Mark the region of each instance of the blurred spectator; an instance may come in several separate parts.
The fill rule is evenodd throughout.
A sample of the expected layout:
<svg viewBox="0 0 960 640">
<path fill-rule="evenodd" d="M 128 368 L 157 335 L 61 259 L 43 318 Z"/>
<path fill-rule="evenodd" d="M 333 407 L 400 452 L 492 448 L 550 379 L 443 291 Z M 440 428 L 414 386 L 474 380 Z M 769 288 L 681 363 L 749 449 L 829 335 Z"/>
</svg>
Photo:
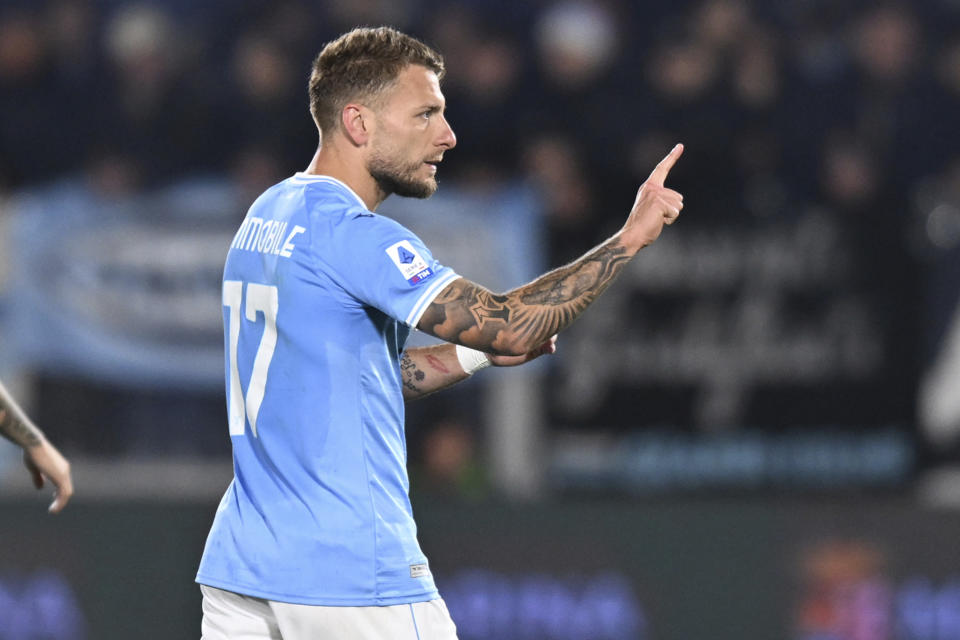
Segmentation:
<svg viewBox="0 0 960 640">
<path fill-rule="evenodd" d="M 775 108 L 778 104 L 780 96 L 781 74 L 775 35 L 771 30 L 758 28 L 748 34 L 735 56 L 732 84 L 734 93 L 739 103 L 753 115 Z"/>
<path fill-rule="evenodd" d="M 647 63 L 653 88 L 671 106 L 678 106 L 695 102 L 706 97 L 719 79 L 719 60 L 707 45 L 695 39 L 681 40 L 666 38 Z"/>
<path fill-rule="evenodd" d="M 918 25 L 907 4 L 894 3 L 881 5 L 871 9 L 859 19 L 853 32 L 853 43 L 854 59 L 865 74 L 865 79 L 869 82 L 896 86 L 906 79 L 918 60 Z"/>
<path fill-rule="evenodd" d="M 37 12 L 17 9 L 0 9 L 0 170 L 7 174 L 0 182 L 19 184 L 49 175 L 48 166 L 62 168 L 73 159 L 55 153 L 60 139 L 66 136 L 66 125 L 57 107 L 56 95 L 50 96 L 50 54 L 43 38 L 41 19 Z"/>
<path fill-rule="evenodd" d="M 880 181 L 875 159 L 866 147 L 850 136 L 835 135 L 832 139 L 828 140 L 825 147 L 821 173 L 824 184 L 824 194 L 828 202 L 836 205 L 841 211 L 866 215 L 877 212 L 869 205 L 875 205 Z"/>
<path fill-rule="evenodd" d="M 289 172 L 283 157 L 273 149 L 255 145 L 250 145 L 239 150 L 234 157 L 231 167 L 231 176 L 237 190 L 238 208 L 236 212 L 236 219 L 241 221 L 245 211 L 245 207 L 270 186 L 284 179 Z"/>
<path fill-rule="evenodd" d="M 84 82 L 93 80 L 97 61 L 96 37 L 95 26 L 96 13 L 89 0 L 55 0 L 47 9 L 45 17 L 45 34 L 57 68 L 58 80 L 77 89 L 81 89 Z"/>
<path fill-rule="evenodd" d="M 195 53 L 191 34 L 163 9 L 163 5 L 133 3 L 120 6 L 108 20 L 103 37 L 109 70 L 109 88 L 104 99 L 96 107 L 97 124 L 89 144 L 105 146 L 121 154 L 134 156 L 142 172 L 144 184 L 162 184 L 177 176 L 204 166 L 204 161 L 213 148 L 195 133 L 205 129 L 210 116 L 206 102 L 195 92 L 188 64 Z"/>
<path fill-rule="evenodd" d="M 749 42 L 749 36 L 748 29 L 751 23 L 750 11 L 747 3 L 742 0 L 705 0 L 697 9 L 693 17 L 693 28 L 699 41 L 712 50 L 719 54 L 727 53 L 734 49 L 740 44 Z"/>
<path fill-rule="evenodd" d="M 605 233 L 607 229 L 599 228 L 595 216 L 597 204 L 582 157 L 572 140 L 560 134 L 536 137 L 526 146 L 525 169 L 543 200 L 549 235 L 548 244 L 550 251 L 548 261 L 553 265 L 571 260 L 581 253 L 584 245 Z"/>
<path fill-rule="evenodd" d="M 559 130 L 575 141 L 580 162 L 589 167 L 591 173 L 604 175 L 614 182 L 623 176 L 623 128 L 612 123 L 626 125 L 631 132 L 649 125 L 637 108 L 637 87 L 633 80 L 632 62 L 617 55 L 627 43 L 622 40 L 624 6 L 616 3 L 573 1 L 547 5 L 534 19 L 531 28 L 536 65 L 526 83 L 521 126 L 521 131 L 528 137 Z M 593 213 L 612 217 L 618 215 L 599 201 Z M 630 205 L 621 201 L 621 208 Z"/>
<path fill-rule="evenodd" d="M 487 494 L 489 487 L 478 460 L 476 438 L 470 427 L 455 418 L 448 418 L 440 421 L 433 425 L 423 439 L 422 465 L 422 482 L 417 482 L 418 494 L 445 498 L 478 499 Z"/>
<path fill-rule="evenodd" d="M 304 74 L 297 71 L 306 68 L 308 61 L 295 62 L 277 39 L 264 33 L 252 32 L 241 37 L 236 43 L 231 62 L 229 91 L 218 114 L 217 126 L 223 138 L 223 148 L 231 151 L 231 158 L 235 158 L 246 148 L 253 146 L 266 150 L 284 164 L 284 176 L 302 168 L 289 165 L 295 158 L 310 157 L 317 144 L 318 133 L 309 120 L 291 116 L 306 108 L 304 101 Z"/>
<path fill-rule="evenodd" d="M 518 110 L 521 76 L 524 70 L 524 51 L 507 33 L 484 24 L 482 17 L 467 7 L 451 5 L 442 7 L 432 18 L 428 39 L 437 44 L 444 53 L 447 66 L 444 87 L 448 108 L 447 117 L 455 131 L 466 131 L 467 135 L 458 136 L 458 153 L 445 158 L 444 179 L 456 179 L 483 188 L 515 177 L 518 170 L 519 149 L 524 137 Z"/>
<path fill-rule="evenodd" d="M 543 70 L 548 80 L 556 86 L 569 90 L 579 90 L 594 83 L 597 78 L 601 77 L 614 60 L 618 43 L 618 36 L 614 18 L 605 5 L 575 0 L 556 4 L 547 8 L 541 15 L 534 29 L 534 35 Z"/>
<path fill-rule="evenodd" d="M 139 163 L 139 157 L 134 156 L 115 149 L 103 148 L 92 153 L 88 158 L 86 165 L 86 177 L 87 185 L 92 195 L 108 200 L 134 197 L 142 186 L 143 179 L 142 168 Z"/>
</svg>

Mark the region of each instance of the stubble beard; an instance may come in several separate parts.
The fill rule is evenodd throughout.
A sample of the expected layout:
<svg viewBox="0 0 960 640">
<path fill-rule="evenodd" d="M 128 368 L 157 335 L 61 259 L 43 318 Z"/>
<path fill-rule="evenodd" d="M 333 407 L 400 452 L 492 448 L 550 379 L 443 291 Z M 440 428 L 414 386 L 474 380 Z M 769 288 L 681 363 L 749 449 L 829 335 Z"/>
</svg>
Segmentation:
<svg viewBox="0 0 960 640">
<path fill-rule="evenodd" d="M 416 173 L 422 168 L 423 163 L 402 165 L 397 162 L 391 162 L 378 154 L 370 159 L 367 167 L 368 171 L 385 197 L 394 194 L 399 196 L 423 199 L 428 198 L 436 192 L 438 185 L 434 178 L 422 179 L 416 177 Z"/>
</svg>

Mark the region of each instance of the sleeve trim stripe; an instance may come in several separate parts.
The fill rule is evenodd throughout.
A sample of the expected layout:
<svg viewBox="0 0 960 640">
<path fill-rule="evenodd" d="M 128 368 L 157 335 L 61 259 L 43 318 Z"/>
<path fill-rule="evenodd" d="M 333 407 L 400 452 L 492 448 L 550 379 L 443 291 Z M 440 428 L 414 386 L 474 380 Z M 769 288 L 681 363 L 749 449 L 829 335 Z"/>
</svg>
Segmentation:
<svg viewBox="0 0 960 640">
<path fill-rule="evenodd" d="M 409 327 L 416 327 L 420 319 L 427 308 L 443 289 L 448 284 L 460 276 L 455 272 L 451 270 L 446 274 L 431 285 L 420 298 L 413 307 L 405 322 Z"/>
</svg>

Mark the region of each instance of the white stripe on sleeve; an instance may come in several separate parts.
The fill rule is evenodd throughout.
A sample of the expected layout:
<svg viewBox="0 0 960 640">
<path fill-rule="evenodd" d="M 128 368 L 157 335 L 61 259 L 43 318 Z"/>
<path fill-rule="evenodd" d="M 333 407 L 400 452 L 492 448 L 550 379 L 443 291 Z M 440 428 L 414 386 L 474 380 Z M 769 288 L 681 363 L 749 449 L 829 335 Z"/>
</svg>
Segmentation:
<svg viewBox="0 0 960 640">
<path fill-rule="evenodd" d="M 451 282 L 460 276 L 451 270 L 428 287 L 418 301 L 414 305 L 406 319 L 405 323 L 409 326 L 415 328 L 426 309 L 446 286 Z"/>
</svg>

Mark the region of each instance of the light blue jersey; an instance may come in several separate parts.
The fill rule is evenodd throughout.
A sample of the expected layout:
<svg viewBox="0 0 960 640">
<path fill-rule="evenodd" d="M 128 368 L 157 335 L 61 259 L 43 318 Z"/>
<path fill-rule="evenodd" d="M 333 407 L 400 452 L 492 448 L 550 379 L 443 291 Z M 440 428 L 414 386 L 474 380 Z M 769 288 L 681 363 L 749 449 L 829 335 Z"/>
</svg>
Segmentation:
<svg viewBox="0 0 960 640">
<path fill-rule="evenodd" d="M 436 262 L 420 240 L 398 223 L 368 211 L 357 195 L 334 178 L 299 173 L 263 193 L 251 207 L 228 252 L 223 283 L 227 399 L 235 475 L 218 508 L 197 576 L 198 583 L 267 599 L 300 604 L 355 606 L 392 605 L 439 598 L 426 559 L 418 544 L 408 494 L 404 416 L 399 360 L 408 334 L 434 297 L 458 275 Z"/>
</svg>

